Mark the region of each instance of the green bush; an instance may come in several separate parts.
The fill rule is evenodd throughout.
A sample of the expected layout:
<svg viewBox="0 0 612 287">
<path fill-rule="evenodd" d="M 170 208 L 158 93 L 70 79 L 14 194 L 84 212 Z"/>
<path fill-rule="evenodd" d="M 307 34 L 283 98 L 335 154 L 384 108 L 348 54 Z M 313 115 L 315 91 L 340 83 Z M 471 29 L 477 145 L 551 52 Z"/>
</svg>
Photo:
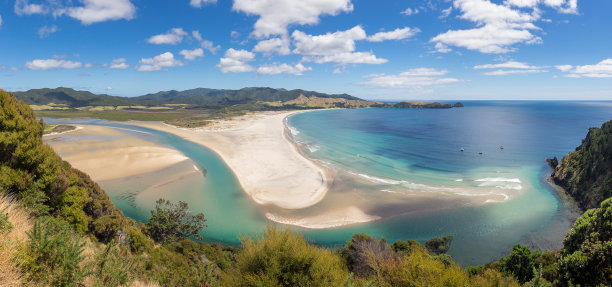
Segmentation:
<svg viewBox="0 0 612 287">
<path fill-rule="evenodd" d="M 12 224 L 9 220 L 9 217 L 8 212 L 5 211 L 8 209 L 8 206 L 1 210 L 0 211 L 0 234 L 11 231 L 13 229 L 13 225 Z"/>
<path fill-rule="evenodd" d="M 129 275 L 133 265 L 131 258 L 126 254 L 122 254 L 120 249 L 113 240 L 104 248 L 104 250 L 96 254 L 95 271 L 98 283 L 102 286 L 114 286 L 125 285 L 129 280 Z"/>
<path fill-rule="evenodd" d="M 35 221 L 32 231 L 27 233 L 30 240 L 28 248 L 29 260 L 23 265 L 32 278 L 43 285 L 62 286 L 77 286 L 89 275 L 88 266 L 82 266 L 85 257 L 82 253 L 85 245 L 79 234 L 72 230 L 69 224 L 63 220 L 47 217 L 42 217 Z"/>
<path fill-rule="evenodd" d="M 447 253 L 450 248 L 452 241 L 454 237 L 452 236 L 445 236 L 443 237 L 439 237 L 433 238 L 425 242 L 425 246 L 428 250 L 434 254 L 438 255 Z"/>
<path fill-rule="evenodd" d="M 162 244 L 167 241 L 177 241 L 190 236 L 201 239 L 199 233 L 206 225 L 204 224 L 206 220 L 203 213 L 199 213 L 192 216 L 188 209 L 188 204 L 184 202 L 172 203 L 168 200 L 160 199 L 156 201 L 156 209 L 151 211 L 151 217 L 145 225 L 148 233 L 154 241 Z"/>
<path fill-rule="evenodd" d="M 500 259 L 500 266 L 502 271 L 507 275 L 511 275 L 515 276 L 520 283 L 523 284 L 527 282 L 533 278 L 534 260 L 532 250 L 525 246 L 518 244 L 513 247 L 511 254 L 506 257 Z"/>
<path fill-rule="evenodd" d="M 316 247 L 307 243 L 303 237 L 292 233 L 287 230 L 280 230 L 275 227 L 267 227 L 262 237 L 253 238 L 245 237 L 241 238 L 243 248 L 239 253 L 235 266 L 222 277 L 222 286 L 342 286 L 345 282 L 349 275 L 341 257 L 336 253 L 327 249 Z"/>
</svg>

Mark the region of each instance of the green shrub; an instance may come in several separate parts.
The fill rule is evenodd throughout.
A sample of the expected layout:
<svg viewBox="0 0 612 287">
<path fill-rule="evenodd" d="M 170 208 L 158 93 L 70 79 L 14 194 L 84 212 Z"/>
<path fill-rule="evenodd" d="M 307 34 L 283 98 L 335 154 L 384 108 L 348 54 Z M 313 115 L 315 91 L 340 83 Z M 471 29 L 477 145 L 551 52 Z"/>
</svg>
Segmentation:
<svg viewBox="0 0 612 287">
<path fill-rule="evenodd" d="M 452 241 L 454 237 L 452 236 L 445 236 L 443 237 L 439 237 L 433 238 L 425 242 L 425 246 L 428 250 L 434 254 L 438 255 L 447 253 L 450 248 Z"/>
<path fill-rule="evenodd" d="M 177 241 L 190 236 L 201 239 L 199 233 L 206 225 L 204 224 L 206 220 L 203 213 L 199 213 L 193 216 L 189 212 L 187 203 L 180 201 L 177 203 L 172 203 L 168 200 L 160 199 L 156 201 L 156 209 L 151 211 L 151 217 L 145 225 L 148 233 L 154 241 L 162 244 L 167 241 Z"/>
<path fill-rule="evenodd" d="M 507 275 L 511 275 L 515 276 L 520 283 L 523 284 L 533 278 L 534 261 L 534 257 L 532 253 L 532 250 L 525 246 L 518 244 L 513 247 L 511 254 L 506 257 L 500 259 L 500 266 L 502 271 Z"/>
<path fill-rule="evenodd" d="M 86 257 L 82 255 L 85 244 L 82 240 L 79 234 L 72 230 L 69 224 L 63 220 L 46 217 L 36 219 L 32 231 L 27 233 L 30 240 L 28 249 L 29 259 L 24 266 L 26 270 L 32 278 L 43 285 L 62 286 L 78 286 L 84 279 L 89 274 L 88 267 L 80 265 Z"/>
<path fill-rule="evenodd" d="M 349 275 L 341 257 L 336 253 L 327 249 L 316 247 L 307 243 L 302 236 L 294 234 L 287 230 L 280 230 L 275 227 L 267 227 L 262 237 L 253 238 L 245 237 L 241 238 L 243 248 L 239 253 L 235 266 L 222 278 L 222 286 L 342 286 L 345 282 Z"/>
<path fill-rule="evenodd" d="M 12 224 L 9 220 L 9 217 L 8 212 L 5 211 L 8 209 L 8 206 L 1 210 L 0 211 L 0 234 L 11 231 L 13 229 L 13 225 Z"/>
<path fill-rule="evenodd" d="M 129 280 L 129 275 L 133 265 L 131 258 L 126 254 L 122 254 L 120 248 L 112 240 L 105 248 L 104 250 L 96 254 L 95 269 L 98 283 L 102 286 L 114 286 L 125 285 Z"/>
</svg>

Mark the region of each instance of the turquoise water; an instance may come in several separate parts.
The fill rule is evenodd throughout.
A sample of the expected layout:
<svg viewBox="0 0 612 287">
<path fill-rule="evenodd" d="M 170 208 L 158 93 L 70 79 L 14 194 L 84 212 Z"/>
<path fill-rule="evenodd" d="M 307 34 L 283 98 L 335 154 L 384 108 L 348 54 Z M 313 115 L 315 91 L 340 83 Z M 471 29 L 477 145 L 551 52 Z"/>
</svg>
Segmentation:
<svg viewBox="0 0 612 287">
<path fill-rule="evenodd" d="M 390 241 L 412 239 L 423 241 L 436 236 L 455 235 L 450 254 L 463 265 L 485 263 L 507 253 L 515 243 L 521 242 L 537 248 L 557 249 L 576 216 L 546 181 L 549 171 L 544 159 L 554 156 L 560 157 L 578 146 L 589 127 L 599 126 L 612 117 L 612 103 L 530 102 L 467 102 L 466 107 L 447 110 L 385 109 L 333 110 L 316 111 L 294 115 L 287 120 L 293 131 L 293 137 L 304 154 L 327 167 L 336 178 L 326 198 L 316 206 L 289 215 L 309 215 L 345 204 L 357 206 L 368 213 L 381 216 L 382 220 L 369 223 L 325 230 L 310 230 L 288 227 L 304 234 L 311 242 L 331 246 L 342 246 L 354 232 L 365 232 L 379 237 L 384 236 Z M 269 223 L 262 214 L 268 211 L 283 213 L 278 209 L 258 206 L 243 193 L 231 171 L 214 152 L 196 144 L 162 132 L 121 124 L 110 124 L 102 121 L 87 120 L 79 122 L 134 129 L 131 135 L 179 150 L 192 159 L 199 168 L 207 172 L 204 180 L 186 180 L 175 185 L 168 192 L 168 199 L 187 201 L 192 210 L 205 212 L 209 224 L 203 233 L 207 241 L 237 243 L 237 235 L 258 233 Z M 145 221 L 149 214 L 147 208 L 136 206 L 125 197 L 126 193 L 137 192 L 138 181 L 147 178 L 129 178 L 121 182 L 102 182 L 101 186 L 111 195 L 111 199 L 129 216 Z M 490 202 L 478 202 L 473 199 L 482 194 L 494 196 Z M 426 201 L 414 195 L 430 195 Z M 159 178 L 165 171 L 148 177 Z"/>
</svg>

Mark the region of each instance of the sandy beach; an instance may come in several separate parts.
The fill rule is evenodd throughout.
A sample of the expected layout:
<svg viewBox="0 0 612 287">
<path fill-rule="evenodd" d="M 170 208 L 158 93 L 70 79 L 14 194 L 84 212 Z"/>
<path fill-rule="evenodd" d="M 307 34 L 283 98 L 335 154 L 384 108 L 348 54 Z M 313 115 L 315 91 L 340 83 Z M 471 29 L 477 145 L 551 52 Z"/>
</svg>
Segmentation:
<svg viewBox="0 0 612 287">
<path fill-rule="evenodd" d="M 78 129 L 64 133 L 45 136 L 45 142 L 51 146 L 63 159 L 69 162 L 72 166 L 89 174 L 94 181 L 100 181 L 111 180 L 154 171 L 188 160 L 186 156 L 176 150 L 162 147 L 150 142 L 133 137 L 119 131 L 108 127 L 89 125 L 79 125 Z"/>
<path fill-rule="evenodd" d="M 299 209 L 311 206 L 322 200 L 327 192 L 329 179 L 325 170 L 301 155 L 293 144 L 286 137 L 284 119 L 295 112 L 276 112 L 251 114 L 228 120 L 219 121 L 203 128 L 191 129 L 179 128 L 162 123 L 140 122 L 129 123 L 171 133 L 209 148 L 218 153 L 234 172 L 245 192 L 257 203 L 263 205 L 272 205 L 287 209 Z"/>
</svg>

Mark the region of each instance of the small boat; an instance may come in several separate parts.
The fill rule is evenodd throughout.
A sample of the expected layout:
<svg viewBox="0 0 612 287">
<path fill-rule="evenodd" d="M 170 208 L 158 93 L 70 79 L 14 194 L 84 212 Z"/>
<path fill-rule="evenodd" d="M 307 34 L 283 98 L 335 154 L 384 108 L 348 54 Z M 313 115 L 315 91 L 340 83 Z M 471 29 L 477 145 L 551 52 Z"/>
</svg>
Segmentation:
<svg viewBox="0 0 612 287">
<path fill-rule="evenodd" d="M 484 153 L 482 152 L 477 153 L 480 155 L 481 155 Z"/>
<path fill-rule="evenodd" d="M 464 152 L 464 148 L 462 146 L 460 149 L 461 152 Z"/>
<path fill-rule="evenodd" d="M 502 146 L 501 144 L 500 149 L 503 150 L 504 148 L 503 144 Z"/>
</svg>

